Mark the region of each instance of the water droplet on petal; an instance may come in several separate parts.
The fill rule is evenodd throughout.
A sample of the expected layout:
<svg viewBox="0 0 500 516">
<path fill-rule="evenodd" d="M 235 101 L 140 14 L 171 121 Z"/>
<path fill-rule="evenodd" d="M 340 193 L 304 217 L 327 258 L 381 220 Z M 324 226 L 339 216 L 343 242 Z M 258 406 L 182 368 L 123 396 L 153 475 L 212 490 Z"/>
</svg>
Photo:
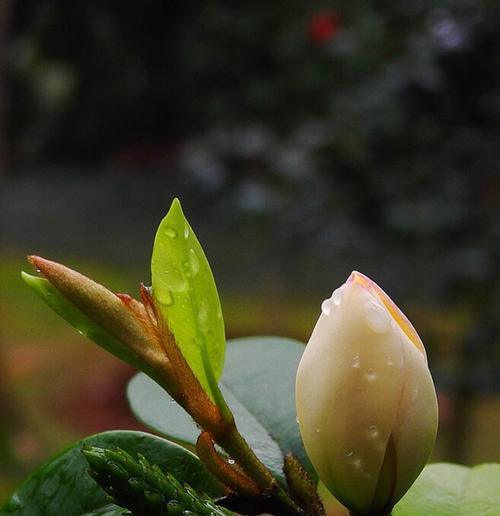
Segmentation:
<svg viewBox="0 0 500 516">
<path fill-rule="evenodd" d="M 352 457 L 354 453 L 353 451 L 350 451 L 346 453 L 346 457 Z"/>
<path fill-rule="evenodd" d="M 321 305 L 321 309 L 323 313 L 327 316 L 329 316 L 331 312 L 331 298 L 324 300 Z"/>
<path fill-rule="evenodd" d="M 374 439 L 378 438 L 380 434 L 378 427 L 374 425 L 370 425 L 368 428 L 368 436 Z"/>
<path fill-rule="evenodd" d="M 194 250 L 195 249 L 190 249 L 189 254 L 189 265 L 192 273 L 195 275 L 199 272 L 200 267 L 200 263 L 198 258 Z"/>
<path fill-rule="evenodd" d="M 339 306 L 341 303 L 343 292 L 341 288 L 337 288 L 332 294 L 331 299 L 332 303 L 336 306 Z"/>
<path fill-rule="evenodd" d="M 370 302 L 366 305 L 365 312 L 368 324 L 375 333 L 382 334 L 387 332 L 389 328 L 390 324 L 390 320 L 389 316 L 387 312 L 383 307 L 376 303 Z"/>
<path fill-rule="evenodd" d="M 316 428 L 315 432 L 316 430 L 316 433 L 320 434 L 319 433 L 321 432 L 320 428 Z"/>
<path fill-rule="evenodd" d="M 177 232 L 174 228 L 170 226 L 166 226 L 163 231 L 164 234 L 170 238 L 176 238 L 177 236 Z"/>
<path fill-rule="evenodd" d="M 418 396 L 418 388 L 417 390 L 416 388 L 412 390 L 411 401 L 413 403 L 415 402 Z"/>
<path fill-rule="evenodd" d="M 368 381 L 372 381 L 376 380 L 377 376 L 377 375 L 376 371 L 372 368 L 368 368 L 365 374 L 365 376 Z"/>
<path fill-rule="evenodd" d="M 353 357 L 352 362 L 352 367 L 355 368 L 359 368 L 360 366 L 360 359 L 359 355 L 357 355 Z"/>
<path fill-rule="evenodd" d="M 386 363 L 388 367 L 389 366 L 390 367 L 394 365 L 394 361 L 392 359 L 388 359 Z"/>
</svg>

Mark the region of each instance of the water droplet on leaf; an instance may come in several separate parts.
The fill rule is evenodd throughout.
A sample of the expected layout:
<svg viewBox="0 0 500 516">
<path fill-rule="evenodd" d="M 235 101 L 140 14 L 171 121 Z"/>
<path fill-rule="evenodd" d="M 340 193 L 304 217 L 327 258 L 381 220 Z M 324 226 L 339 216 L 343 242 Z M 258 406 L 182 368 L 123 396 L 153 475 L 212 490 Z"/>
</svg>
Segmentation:
<svg viewBox="0 0 500 516">
<path fill-rule="evenodd" d="M 207 303 L 201 303 L 199 308 L 198 311 L 197 317 L 200 325 L 203 329 L 206 329 L 206 327 L 208 319 L 208 308 L 206 304 Z"/>
<path fill-rule="evenodd" d="M 199 271 L 200 267 L 200 263 L 198 258 L 194 250 L 195 249 L 190 249 L 189 254 L 189 265 L 193 275 L 196 275 Z"/>
<path fill-rule="evenodd" d="M 156 298 L 158 302 L 165 305 L 170 306 L 173 304 L 174 300 L 173 301 L 173 296 L 170 290 L 163 290 L 163 289 L 156 293 Z"/>
<path fill-rule="evenodd" d="M 165 235 L 169 237 L 170 238 L 176 238 L 177 236 L 177 232 L 174 228 L 170 226 L 166 226 L 163 231 Z"/>
<path fill-rule="evenodd" d="M 158 278 L 159 283 L 165 288 L 173 292 L 180 292 L 186 290 L 188 284 L 184 275 L 179 272 L 176 268 L 172 267 L 164 270 Z M 158 292 L 155 294 L 158 295 Z"/>
</svg>

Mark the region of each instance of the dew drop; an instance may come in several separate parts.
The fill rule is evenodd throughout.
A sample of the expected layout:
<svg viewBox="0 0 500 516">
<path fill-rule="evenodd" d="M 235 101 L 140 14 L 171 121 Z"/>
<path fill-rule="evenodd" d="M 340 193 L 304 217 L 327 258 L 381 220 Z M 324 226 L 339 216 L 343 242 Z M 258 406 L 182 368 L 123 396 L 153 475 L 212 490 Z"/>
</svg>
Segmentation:
<svg viewBox="0 0 500 516">
<path fill-rule="evenodd" d="M 331 299 L 332 303 L 336 306 L 338 306 L 341 304 L 342 296 L 343 292 L 342 292 L 341 288 L 337 288 L 332 294 Z"/>
<path fill-rule="evenodd" d="M 315 432 L 316 430 L 316 433 L 320 434 L 319 433 L 321 432 L 320 428 L 316 428 Z"/>
<path fill-rule="evenodd" d="M 389 366 L 390 367 L 394 365 L 394 361 L 392 359 L 388 359 L 386 363 L 388 367 Z"/>
<path fill-rule="evenodd" d="M 327 316 L 329 316 L 331 312 L 331 298 L 327 299 L 326 299 L 322 302 L 321 307 L 322 312 Z"/>
<path fill-rule="evenodd" d="M 176 238 L 177 236 L 177 232 L 174 228 L 170 226 L 166 226 L 163 231 L 164 234 L 170 238 Z"/>
<path fill-rule="evenodd" d="M 189 226 L 187 224 L 184 226 L 184 230 L 183 235 L 186 240 L 189 236 Z"/>
<path fill-rule="evenodd" d="M 200 267 L 200 263 L 198 258 L 194 250 L 195 249 L 190 249 L 189 254 L 189 266 L 193 275 L 196 275 L 199 271 Z"/>
<path fill-rule="evenodd" d="M 300 421 L 298 417 L 296 419 L 296 423 L 299 424 L 300 424 Z"/>
<path fill-rule="evenodd" d="M 352 460 L 352 464 L 355 469 L 358 470 L 358 471 L 362 469 L 362 459 L 358 457 L 359 458 L 355 458 Z"/>
<path fill-rule="evenodd" d="M 235 464 L 235 460 L 233 459 L 229 459 L 227 460 L 228 464 L 233 465 Z"/>
<path fill-rule="evenodd" d="M 166 305 L 167 306 L 171 306 L 173 303 L 173 298 L 172 294 L 170 290 L 169 290 L 162 289 L 157 292 L 155 292 L 157 301 L 162 304 Z"/>
<path fill-rule="evenodd" d="M 359 368 L 360 366 L 360 359 L 359 355 L 355 355 L 357 356 L 354 356 L 351 363 L 353 368 Z"/>
<path fill-rule="evenodd" d="M 413 403 L 415 402 L 418 396 L 418 388 L 417 390 L 416 388 L 412 390 L 411 401 Z"/>
<path fill-rule="evenodd" d="M 378 427 L 374 425 L 370 425 L 368 428 L 368 434 L 370 438 L 376 439 L 379 437 L 380 433 Z"/>
<path fill-rule="evenodd" d="M 198 314 L 197 315 L 198 321 L 202 328 L 205 328 L 208 320 L 208 308 L 206 304 L 202 303 L 199 308 L 198 310 Z"/>
<path fill-rule="evenodd" d="M 77 330 L 80 335 L 85 335 L 84 331 L 79 329 Z"/>
<path fill-rule="evenodd" d="M 366 306 L 365 311 L 367 322 L 370 327 L 375 333 L 382 334 L 387 332 L 389 328 L 390 324 L 390 320 L 386 310 L 377 303 L 369 302 Z"/>
<path fill-rule="evenodd" d="M 216 319 L 220 319 L 218 320 L 222 319 L 222 312 L 220 308 L 217 311 L 216 317 L 218 318 Z"/>
<path fill-rule="evenodd" d="M 348 451 L 350 452 L 346 453 L 346 457 L 351 457 L 355 454 L 354 453 L 353 451 Z"/>
<path fill-rule="evenodd" d="M 180 292 L 186 290 L 188 284 L 185 277 L 180 271 L 173 267 L 164 270 L 158 280 L 163 287 L 173 292 Z"/>
<path fill-rule="evenodd" d="M 365 374 L 365 376 L 368 381 L 372 381 L 376 380 L 377 376 L 377 375 L 376 371 L 372 368 L 368 368 Z"/>
</svg>

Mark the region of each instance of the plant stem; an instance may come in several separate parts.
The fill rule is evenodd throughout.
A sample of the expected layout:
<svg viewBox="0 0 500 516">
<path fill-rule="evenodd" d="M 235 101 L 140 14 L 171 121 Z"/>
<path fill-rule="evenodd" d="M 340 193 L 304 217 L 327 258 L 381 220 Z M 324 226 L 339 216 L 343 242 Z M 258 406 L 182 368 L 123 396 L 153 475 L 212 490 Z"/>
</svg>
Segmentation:
<svg viewBox="0 0 500 516">
<path fill-rule="evenodd" d="M 228 425 L 225 432 L 221 434 L 213 436 L 215 442 L 221 446 L 243 469 L 256 483 L 263 492 L 268 492 L 269 496 L 274 496 L 283 506 L 283 516 L 288 515 L 298 515 L 303 513 L 299 507 L 294 503 L 286 492 L 278 483 L 266 467 L 258 458 L 245 440 L 239 432 L 233 420 L 232 424 Z"/>
</svg>

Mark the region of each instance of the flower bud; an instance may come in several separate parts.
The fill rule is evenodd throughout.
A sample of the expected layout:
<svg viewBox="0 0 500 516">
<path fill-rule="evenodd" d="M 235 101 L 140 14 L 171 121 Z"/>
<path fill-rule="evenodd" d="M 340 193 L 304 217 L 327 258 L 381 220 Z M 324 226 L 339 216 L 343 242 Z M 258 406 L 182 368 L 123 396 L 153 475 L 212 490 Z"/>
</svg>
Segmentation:
<svg viewBox="0 0 500 516">
<path fill-rule="evenodd" d="M 303 355 L 297 372 L 296 398 L 299 426 L 306 450 L 323 483 L 349 509 L 359 516 L 387 514 L 408 489 L 422 470 L 432 450 L 437 430 L 438 411 L 436 395 L 422 342 L 410 322 L 380 287 L 359 272 L 353 272 L 345 284 L 332 293 L 332 297 L 322 303 L 322 312 Z"/>
</svg>

